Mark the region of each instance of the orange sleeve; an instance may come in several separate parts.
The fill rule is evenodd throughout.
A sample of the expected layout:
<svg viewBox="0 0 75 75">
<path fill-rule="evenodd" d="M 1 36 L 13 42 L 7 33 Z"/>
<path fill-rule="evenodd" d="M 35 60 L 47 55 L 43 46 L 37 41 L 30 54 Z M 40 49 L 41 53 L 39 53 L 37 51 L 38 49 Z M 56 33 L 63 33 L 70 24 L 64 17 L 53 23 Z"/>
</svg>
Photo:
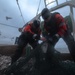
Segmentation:
<svg viewBox="0 0 75 75">
<path fill-rule="evenodd" d="M 24 32 L 28 32 L 32 34 L 33 34 L 35 33 L 31 31 L 31 26 L 30 25 L 26 25 L 28 26 L 24 27 Z"/>
<path fill-rule="evenodd" d="M 67 26 L 65 21 L 63 17 L 59 14 L 58 14 L 55 16 L 56 18 L 57 25 L 59 25 L 58 32 L 59 35 L 62 36 L 63 36 L 66 30 L 67 30 Z"/>
</svg>

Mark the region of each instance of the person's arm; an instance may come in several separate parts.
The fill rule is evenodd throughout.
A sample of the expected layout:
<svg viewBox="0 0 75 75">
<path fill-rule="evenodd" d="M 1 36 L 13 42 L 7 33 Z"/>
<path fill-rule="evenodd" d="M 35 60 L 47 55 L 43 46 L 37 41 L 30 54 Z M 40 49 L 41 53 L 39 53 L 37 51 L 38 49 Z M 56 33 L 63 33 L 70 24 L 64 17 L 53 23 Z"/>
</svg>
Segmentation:
<svg viewBox="0 0 75 75">
<path fill-rule="evenodd" d="M 31 31 L 31 27 L 32 26 L 28 25 L 24 28 L 23 32 L 28 32 L 32 34 L 33 34 L 35 33 Z"/>
<path fill-rule="evenodd" d="M 62 37 L 65 33 L 66 29 L 67 31 L 67 26 L 63 17 L 59 14 L 58 14 L 54 17 L 56 18 L 56 22 L 59 27 L 58 29 L 57 36 L 58 36 Z"/>
<path fill-rule="evenodd" d="M 38 40 L 41 40 L 41 29 L 39 29 L 38 32 L 38 34 L 34 34 L 33 37 L 34 38 Z"/>
</svg>

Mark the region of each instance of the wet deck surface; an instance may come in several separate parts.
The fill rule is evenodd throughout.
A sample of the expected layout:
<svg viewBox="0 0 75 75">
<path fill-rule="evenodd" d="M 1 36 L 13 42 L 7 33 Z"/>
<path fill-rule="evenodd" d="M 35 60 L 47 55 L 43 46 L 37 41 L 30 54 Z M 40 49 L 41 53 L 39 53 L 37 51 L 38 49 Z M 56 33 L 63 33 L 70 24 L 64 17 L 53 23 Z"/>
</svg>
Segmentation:
<svg viewBox="0 0 75 75">
<path fill-rule="evenodd" d="M 9 56 L 0 55 L 0 73 L 1 73 L 1 75 L 4 75 L 2 74 L 2 70 L 3 70 L 8 67 L 9 65 L 12 65 L 10 64 L 11 63 L 11 57 Z M 67 68 L 70 68 L 70 69 L 72 68 L 73 69 L 75 66 L 73 62 L 69 61 L 69 60 L 65 61 L 65 63 L 62 63 L 61 65 L 64 65 L 65 68 L 67 67 Z M 52 72 L 55 72 L 61 69 L 58 68 L 58 70 L 56 69 L 56 71 L 52 71 L 51 74 Z M 72 65 L 71 65 L 72 64 Z M 74 65 L 74 66 L 73 65 Z M 73 67 L 73 68 L 72 67 Z M 55 74 L 55 73 L 54 74 Z M 73 74 L 72 75 L 73 75 Z"/>
<path fill-rule="evenodd" d="M 13 54 L 14 54 L 15 51 L 17 47 L 17 45 L 0 45 L 0 54 L 2 54 L 4 55 L 0 55 L 0 72 L 4 69 L 8 67 L 8 66 L 12 64 L 10 64 L 11 62 L 11 57 L 9 57 Z M 66 54 L 62 54 L 61 56 L 63 60 L 65 59 L 66 60 L 70 59 L 70 57 L 71 59 L 70 54 L 65 55 L 67 54 L 65 53 Z M 64 63 L 63 65 L 65 65 Z M 68 57 L 68 58 L 67 59 L 67 57 Z M 68 60 L 68 62 L 69 62 L 69 61 Z"/>
<path fill-rule="evenodd" d="M 0 70 L 1 70 L 8 67 L 10 65 L 11 61 L 11 57 L 9 56 L 0 55 Z"/>
</svg>

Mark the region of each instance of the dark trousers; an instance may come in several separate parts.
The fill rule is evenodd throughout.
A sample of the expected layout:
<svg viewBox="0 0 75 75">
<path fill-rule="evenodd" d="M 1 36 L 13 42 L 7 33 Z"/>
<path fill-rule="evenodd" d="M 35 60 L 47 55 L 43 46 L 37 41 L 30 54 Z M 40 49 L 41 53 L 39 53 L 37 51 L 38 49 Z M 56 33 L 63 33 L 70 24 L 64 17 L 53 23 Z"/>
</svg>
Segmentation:
<svg viewBox="0 0 75 75">
<path fill-rule="evenodd" d="M 68 47 L 70 53 L 75 63 L 75 42 L 73 37 L 71 33 L 70 32 L 66 32 L 64 36 L 61 38 L 64 40 Z M 55 42 L 54 45 L 55 47 L 55 44 L 58 42 Z"/>
<path fill-rule="evenodd" d="M 18 45 L 17 49 L 15 53 L 11 58 L 12 58 L 11 64 L 15 62 L 15 60 L 16 62 L 18 58 L 19 60 L 19 56 L 20 58 L 22 54 L 24 49 L 28 43 L 33 47 L 33 49 L 38 45 L 38 41 L 36 41 L 33 39 L 32 38 L 32 37 L 24 35 L 26 34 L 21 34 L 18 41 Z"/>
<path fill-rule="evenodd" d="M 70 34 L 68 33 L 64 35 L 63 39 L 67 45 L 71 55 L 75 63 L 75 42 L 73 36 Z"/>
</svg>

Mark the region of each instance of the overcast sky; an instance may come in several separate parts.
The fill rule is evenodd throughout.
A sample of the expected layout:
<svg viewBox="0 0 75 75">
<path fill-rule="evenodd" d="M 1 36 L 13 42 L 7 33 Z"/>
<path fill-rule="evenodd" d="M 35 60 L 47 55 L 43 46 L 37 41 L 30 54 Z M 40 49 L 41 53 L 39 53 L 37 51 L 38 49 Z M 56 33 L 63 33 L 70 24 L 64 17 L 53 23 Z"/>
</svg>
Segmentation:
<svg viewBox="0 0 75 75">
<path fill-rule="evenodd" d="M 0 0 L 0 23 L 7 24 L 11 26 L 19 27 L 17 28 L 9 27 L 10 26 L 5 26 L 1 24 L 0 25 L 0 32 L 2 36 L 5 36 L 10 38 L 15 37 L 20 35 L 19 31 L 18 33 L 18 28 L 21 27 L 27 22 L 32 19 L 32 18 L 36 16 L 37 11 L 39 3 L 40 0 L 18 0 L 18 2 L 20 6 L 22 13 L 22 14 L 24 18 L 24 22 L 23 20 L 20 12 L 18 6 L 16 2 L 16 0 Z M 69 7 L 68 6 L 63 8 L 55 11 L 57 11 L 57 12 L 61 13 L 61 15 L 65 17 L 65 16 L 69 15 L 70 11 Z M 44 2 L 44 0 L 41 0 L 39 11 L 39 14 L 44 7 L 45 7 Z M 53 8 L 51 7 L 56 6 L 56 3 L 53 3 L 55 4 L 50 4 L 52 5 L 48 6 L 48 8 Z M 59 5 L 60 4 L 66 1 L 67 0 L 57 0 L 59 1 Z M 6 20 L 6 16 L 13 18 L 11 19 Z"/>
<path fill-rule="evenodd" d="M 39 0 L 18 0 L 18 2 L 20 6 L 22 13 L 22 14 L 24 18 L 24 22 L 23 20 L 20 12 L 18 6 L 16 2 L 16 0 L 0 0 L 0 23 L 2 23 L 17 27 L 22 27 L 23 25 L 34 17 L 36 16 L 37 11 L 39 3 Z M 13 36 L 19 35 L 18 29 L 17 28 L 7 27 L 9 26 L 4 26 L 0 24 L 0 33 L 1 31 L 3 35 L 4 34 L 8 36 L 10 35 L 10 36 L 14 35 Z M 13 18 L 12 19 L 6 20 L 6 16 Z M 41 7 L 43 10 L 44 6 L 44 2 L 43 1 Z"/>
</svg>

